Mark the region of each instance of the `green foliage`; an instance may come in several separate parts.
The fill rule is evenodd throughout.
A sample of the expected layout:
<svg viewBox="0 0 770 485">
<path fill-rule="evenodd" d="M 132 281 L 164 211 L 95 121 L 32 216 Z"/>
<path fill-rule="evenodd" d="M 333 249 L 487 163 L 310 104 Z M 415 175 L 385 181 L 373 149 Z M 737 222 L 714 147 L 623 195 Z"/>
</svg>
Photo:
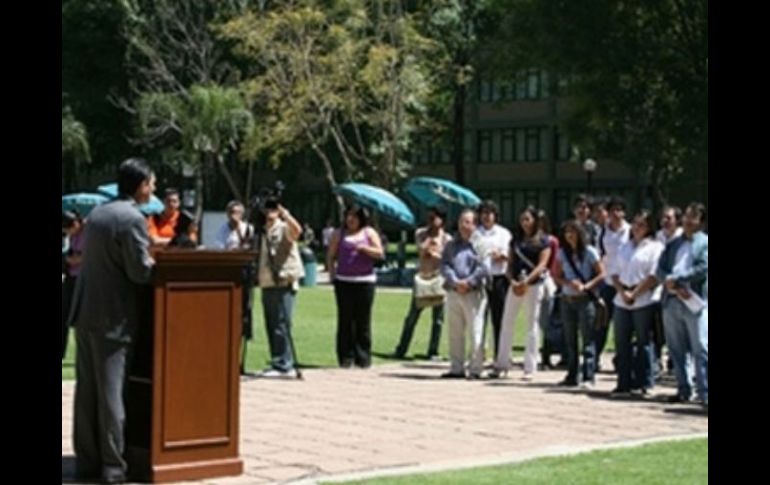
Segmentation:
<svg viewBox="0 0 770 485">
<path fill-rule="evenodd" d="M 129 151 L 127 136 L 130 131 L 130 115 L 116 107 L 109 99 L 114 96 L 126 95 L 127 79 L 124 62 L 125 43 L 120 34 L 126 18 L 122 2 L 117 0 L 70 0 L 62 3 L 62 40 L 61 59 L 62 91 L 67 93 L 66 103 L 74 116 L 88 128 L 90 152 L 94 167 L 113 165 L 126 157 Z"/>
<path fill-rule="evenodd" d="M 63 106 L 62 111 L 62 158 L 71 157 L 77 162 L 91 162 L 90 149 L 88 139 L 88 134 L 85 125 L 76 119 L 72 113 L 69 106 Z"/>
<path fill-rule="evenodd" d="M 708 158 L 708 9 L 706 0 L 590 0 L 582 3 L 565 0 L 497 0 L 498 8 L 506 13 L 499 46 L 507 46 L 507 61 L 498 63 L 502 70 L 534 66 L 543 67 L 562 78 L 562 94 L 570 97 L 571 105 L 563 121 L 569 137 L 586 154 L 618 158 L 646 176 L 656 192 L 658 204 L 664 201 L 666 187 L 688 168 Z"/>
<path fill-rule="evenodd" d="M 223 38 L 236 42 L 236 53 L 258 66 L 258 71 L 246 81 L 247 91 L 262 123 L 260 135 L 250 137 L 244 149 L 251 157 L 263 150 L 270 153 L 271 161 L 277 166 L 286 155 L 305 149 L 313 150 L 322 163 L 328 182 L 365 178 L 384 186 L 391 186 L 405 175 L 406 162 L 401 158 L 416 124 L 424 112 L 424 100 L 431 88 L 425 59 L 431 45 L 415 30 L 411 15 L 401 9 L 400 2 L 352 0 L 325 2 L 310 0 L 296 0 L 282 3 L 265 12 L 250 12 L 226 24 L 222 30 Z"/>
</svg>

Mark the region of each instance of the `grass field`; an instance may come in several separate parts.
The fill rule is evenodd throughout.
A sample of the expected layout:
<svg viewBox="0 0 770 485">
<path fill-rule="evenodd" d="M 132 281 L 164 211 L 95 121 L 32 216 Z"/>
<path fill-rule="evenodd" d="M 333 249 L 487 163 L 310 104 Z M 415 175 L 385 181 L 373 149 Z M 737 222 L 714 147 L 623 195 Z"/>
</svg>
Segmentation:
<svg viewBox="0 0 770 485">
<path fill-rule="evenodd" d="M 708 483 L 708 439 L 695 439 L 691 440 L 650 444 L 637 447 L 598 451 L 569 456 L 545 458 L 509 465 L 475 468 L 464 470 L 346 482 L 346 484 L 391 485 L 423 484 L 428 485 L 462 484 L 485 485 L 509 484 L 526 485 L 554 485 L 558 484 L 581 485 L 699 485 Z"/>
<path fill-rule="evenodd" d="M 298 294 L 295 311 L 293 333 L 299 361 L 302 365 L 316 367 L 335 366 L 336 304 L 331 286 L 318 286 L 313 288 L 301 288 Z M 374 301 L 372 329 L 373 335 L 373 364 L 395 361 L 383 356 L 393 352 L 398 341 L 411 296 L 409 292 L 378 288 Z M 250 341 L 247 353 L 247 370 L 254 371 L 266 367 L 269 357 L 260 297 L 257 289 L 254 308 L 254 339 Z M 422 313 L 415 331 L 407 358 L 424 355 L 427 350 L 430 328 L 430 309 Z M 74 378 L 74 357 L 75 351 L 74 334 L 71 330 L 67 354 L 62 364 L 62 379 Z M 522 359 L 525 331 L 520 319 L 514 330 L 514 357 L 518 360 Z M 442 356 L 447 357 L 448 337 L 445 324 L 442 334 L 440 352 Z M 492 349 L 489 335 L 487 349 Z M 611 335 L 608 342 L 608 349 L 611 350 Z"/>
</svg>

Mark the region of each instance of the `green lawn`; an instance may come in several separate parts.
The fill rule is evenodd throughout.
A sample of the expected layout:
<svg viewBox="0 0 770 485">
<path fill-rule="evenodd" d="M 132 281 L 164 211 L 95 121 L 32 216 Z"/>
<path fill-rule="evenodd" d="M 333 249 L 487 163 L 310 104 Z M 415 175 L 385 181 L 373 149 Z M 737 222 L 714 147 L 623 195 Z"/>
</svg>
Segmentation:
<svg viewBox="0 0 770 485">
<path fill-rule="evenodd" d="M 336 323 L 336 308 L 333 292 L 330 287 L 316 287 L 314 288 L 301 288 L 297 298 L 294 320 L 294 335 L 296 348 L 300 363 L 306 366 L 336 366 L 335 345 Z M 376 354 L 390 354 L 397 344 L 410 300 L 410 293 L 394 293 L 382 288 L 376 292 L 373 313 L 373 364 L 393 361 Z M 254 338 L 249 344 L 247 355 L 247 369 L 251 371 L 263 369 L 269 360 L 260 299 L 257 291 L 254 308 Z M 430 311 L 426 310 L 422 314 L 416 328 L 407 358 L 417 355 L 424 355 L 427 350 L 430 327 Z M 66 358 L 62 365 L 62 379 L 72 379 L 74 375 L 74 332 L 70 332 L 70 341 Z M 517 360 L 521 360 L 525 338 L 525 330 L 520 318 L 515 328 L 514 345 L 517 349 L 514 355 Z M 440 352 L 442 356 L 447 356 L 447 339 L 446 324 L 442 334 Z M 488 349 L 492 348 L 490 338 L 488 334 Z M 607 346 L 611 350 L 612 335 Z"/>
<path fill-rule="evenodd" d="M 664 485 L 698 485 L 708 483 L 708 439 L 695 439 L 691 440 L 651 444 L 638 447 L 600 451 L 564 457 L 543 458 L 517 464 L 476 468 L 466 470 L 346 482 L 350 484 L 384 485 L 421 484 L 472 484 L 476 485 L 509 483 L 522 485 L 539 484 L 547 485 L 558 484 L 583 485 L 623 484 Z"/>
</svg>

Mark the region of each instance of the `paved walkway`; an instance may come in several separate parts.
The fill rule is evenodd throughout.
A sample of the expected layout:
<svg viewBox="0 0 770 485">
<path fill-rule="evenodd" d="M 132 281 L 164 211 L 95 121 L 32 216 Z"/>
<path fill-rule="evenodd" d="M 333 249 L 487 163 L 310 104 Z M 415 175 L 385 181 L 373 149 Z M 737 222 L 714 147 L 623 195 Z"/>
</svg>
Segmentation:
<svg viewBox="0 0 770 485">
<path fill-rule="evenodd" d="M 649 396 L 620 399 L 608 396 L 615 383 L 615 375 L 599 374 L 596 390 L 588 391 L 555 387 L 565 371 L 540 372 L 534 382 L 522 382 L 520 366 L 506 380 L 441 380 L 437 377 L 449 368 L 447 363 L 423 363 L 386 364 L 368 370 L 348 369 L 307 369 L 304 381 L 252 379 L 241 382 L 241 454 L 246 465 L 242 477 L 211 479 L 198 483 L 226 485 L 295 482 L 354 475 L 367 476 L 403 471 L 432 470 L 514 461 L 530 457 L 570 452 L 627 441 L 708 433 L 708 416 L 698 405 L 670 405 L 662 399 L 673 392 L 672 383 L 664 383 Z M 62 477 L 72 474 L 72 446 L 71 442 L 73 382 L 62 382 Z"/>
</svg>

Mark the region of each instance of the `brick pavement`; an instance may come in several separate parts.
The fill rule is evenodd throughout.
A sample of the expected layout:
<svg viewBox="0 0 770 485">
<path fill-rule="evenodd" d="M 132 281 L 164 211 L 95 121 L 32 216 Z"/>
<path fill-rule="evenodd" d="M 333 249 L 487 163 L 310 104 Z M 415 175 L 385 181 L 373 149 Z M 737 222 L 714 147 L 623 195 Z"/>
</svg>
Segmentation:
<svg viewBox="0 0 770 485">
<path fill-rule="evenodd" d="M 673 393 L 672 381 L 661 385 L 648 397 L 612 398 L 608 395 L 615 383 L 615 375 L 599 374 L 595 390 L 562 389 L 553 385 L 563 377 L 564 370 L 540 372 L 534 382 L 521 381 L 522 369 L 516 366 L 509 378 L 498 380 L 444 380 L 437 377 L 449 367 L 447 363 L 422 362 L 381 365 L 370 369 L 306 369 L 304 381 L 251 379 L 241 381 L 241 454 L 246 467 L 241 477 L 204 480 L 198 483 L 227 485 L 313 481 L 334 477 L 363 476 L 444 469 L 516 461 L 526 458 L 583 450 L 630 441 L 708 433 L 708 415 L 695 404 L 673 405 L 664 402 L 663 397 Z M 62 382 L 62 477 L 72 474 L 72 446 L 71 442 L 73 382 Z"/>
</svg>

